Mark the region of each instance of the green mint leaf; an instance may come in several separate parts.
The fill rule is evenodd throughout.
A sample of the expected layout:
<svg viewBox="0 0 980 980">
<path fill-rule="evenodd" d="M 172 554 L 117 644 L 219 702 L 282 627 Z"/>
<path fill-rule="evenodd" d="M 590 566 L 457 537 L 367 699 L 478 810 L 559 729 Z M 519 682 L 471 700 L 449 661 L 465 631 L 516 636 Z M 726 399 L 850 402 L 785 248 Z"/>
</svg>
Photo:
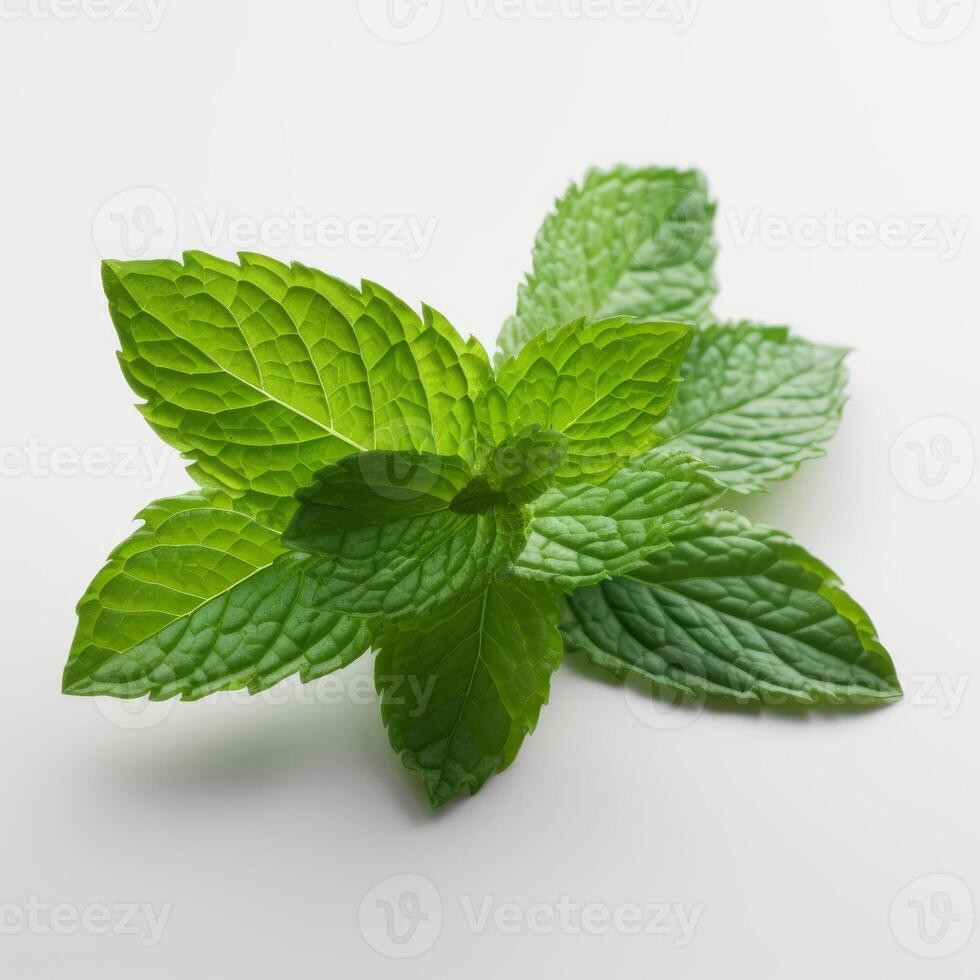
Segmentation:
<svg viewBox="0 0 980 980">
<path fill-rule="evenodd" d="M 502 771 L 514 760 L 526 735 L 534 730 L 542 704 L 547 703 L 551 674 L 559 667 L 562 646 L 557 624 L 560 616 L 558 600 L 540 584 L 495 578 L 481 592 L 459 601 L 455 607 L 425 621 L 386 626 L 376 664 L 377 687 L 382 697 L 382 713 L 392 746 L 407 767 L 421 773 L 432 806 L 442 806 L 466 788 L 473 795 L 493 773 Z"/>
<path fill-rule="evenodd" d="M 217 691 L 244 688 L 256 693 L 297 672 L 307 682 L 348 664 L 367 649 L 371 637 L 363 623 L 317 605 L 314 587 L 291 556 L 284 555 L 279 539 L 291 501 L 269 513 L 255 509 L 247 499 L 235 501 L 222 491 L 210 490 L 157 501 L 138 515 L 144 525 L 114 551 L 78 605 L 79 623 L 64 676 L 63 689 L 68 694 L 197 699 Z"/>
<path fill-rule="evenodd" d="M 320 471 L 314 485 L 298 494 L 300 505 L 284 535 L 284 545 L 308 556 L 304 568 L 318 583 L 318 600 L 324 607 L 365 618 L 411 618 L 484 586 L 491 576 L 514 558 L 525 543 L 525 517 L 519 508 L 504 500 L 482 508 L 462 505 L 458 499 L 474 478 L 471 469 L 462 459 L 423 453 L 373 452 L 350 456 Z"/>
<path fill-rule="evenodd" d="M 652 555 L 645 566 L 622 578 L 574 593 L 562 627 L 568 647 L 585 651 L 593 662 L 620 676 L 633 673 L 665 689 L 737 702 L 871 704 L 893 700 L 902 694 L 892 661 L 880 642 L 866 613 L 843 590 L 835 574 L 781 531 L 752 524 L 743 518 L 720 510 L 674 535 L 672 547 Z"/>
<path fill-rule="evenodd" d="M 526 547 L 514 563 L 514 573 L 544 581 L 565 592 L 621 575 L 644 563 L 647 555 L 668 545 L 668 537 L 676 530 L 694 521 L 717 503 L 727 489 L 716 481 L 701 461 L 683 452 L 669 452 L 658 449 L 636 463 L 626 466 L 603 484 L 553 487 L 533 504 Z"/>
<path fill-rule="evenodd" d="M 497 375 L 498 388 L 506 399 L 507 415 L 512 431 L 537 423 L 568 438 L 567 456 L 555 475 L 564 482 L 596 481 L 604 478 L 660 441 L 653 424 L 665 415 L 679 385 L 678 374 L 691 338 L 691 327 L 677 323 L 647 323 L 620 317 L 589 323 L 578 321 L 537 334 L 516 357 L 503 363 Z"/>
<path fill-rule="evenodd" d="M 709 201 L 705 180 L 698 172 L 651 168 L 635 169 L 619 167 L 609 171 L 590 170 L 581 185 L 572 185 L 538 232 L 533 255 L 533 271 L 518 291 L 517 313 L 504 325 L 499 340 L 498 361 L 515 356 L 530 339 L 545 330 L 583 315 L 591 319 L 620 315 L 703 322 L 717 291 L 712 269 L 716 251 L 712 228 L 716 205 Z"/>
<path fill-rule="evenodd" d="M 216 485 L 235 493 L 251 490 L 273 497 L 288 496 L 309 483 L 324 464 L 357 451 L 380 449 L 413 449 L 475 458 L 482 440 L 475 406 L 492 384 L 492 370 L 485 352 L 475 339 L 465 343 L 440 314 L 426 307 L 423 319 L 383 288 L 365 281 L 360 290 L 300 264 L 288 266 L 258 255 L 242 254 L 240 266 L 194 251 L 177 261 L 106 262 L 103 266 L 105 291 L 122 346 L 120 361 L 131 387 L 147 402 L 139 407 L 157 433 L 192 459 L 191 474 L 203 485 Z"/>
<path fill-rule="evenodd" d="M 716 467 L 716 477 L 736 492 L 748 493 L 764 490 L 768 482 L 790 477 L 803 461 L 824 455 L 823 445 L 836 432 L 843 407 L 847 373 L 843 363 L 847 351 L 818 345 L 788 335 L 787 327 L 767 327 L 745 322 L 730 326 L 714 324 L 696 332 L 681 373 L 685 379 L 665 419 L 657 426 L 659 432 L 670 445 L 688 449 Z"/>
</svg>

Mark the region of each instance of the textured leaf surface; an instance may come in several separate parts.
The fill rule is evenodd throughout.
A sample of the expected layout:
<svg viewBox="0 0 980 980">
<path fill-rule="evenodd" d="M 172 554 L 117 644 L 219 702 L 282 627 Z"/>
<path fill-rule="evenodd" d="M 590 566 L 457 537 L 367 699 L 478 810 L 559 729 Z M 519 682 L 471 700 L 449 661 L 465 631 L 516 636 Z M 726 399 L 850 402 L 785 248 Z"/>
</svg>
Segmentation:
<svg viewBox="0 0 980 980">
<path fill-rule="evenodd" d="M 485 590 L 458 603 L 455 608 L 429 620 L 385 628 L 376 665 L 377 685 L 382 697 L 382 712 L 392 746 L 408 767 L 421 773 L 432 806 L 442 805 L 465 789 L 474 794 L 490 776 L 512 763 L 526 735 L 534 729 L 542 705 L 547 702 L 551 676 L 561 659 L 561 639 L 557 629 L 559 610 L 557 599 L 538 583 L 494 579 Z"/>
<path fill-rule="evenodd" d="M 530 339 L 541 332 L 584 315 L 591 319 L 619 315 L 698 322 L 704 321 L 717 290 L 712 269 L 716 251 L 712 226 L 716 206 L 710 202 L 704 178 L 697 172 L 667 169 L 618 167 L 606 172 L 591 170 L 580 185 L 572 185 L 538 232 L 533 255 L 533 272 L 519 289 L 517 312 L 501 329 L 499 359 L 515 356 Z"/>
<path fill-rule="evenodd" d="M 681 374 L 685 378 L 665 420 L 658 425 L 658 432 L 674 446 L 686 448 L 717 467 L 716 477 L 733 489 L 745 493 L 763 490 L 768 482 L 790 477 L 803 461 L 823 455 L 823 445 L 837 431 L 842 411 L 847 375 L 843 362 L 846 350 L 821 346 L 789 336 L 786 328 L 741 323 L 706 327 L 695 334 Z"/>
<path fill-rule="evenodd" d="M 876 704 L 902 695 L 891 659 L 878 640 L 867 614 L 843 591 L 835 574 L 783 533 L 726 512 L 712 512 L 699 523 L 676 533 L 672 547 L 651 555 L 646 565 L 625 577 L 577 592 L 569 600 L 563 630 L 568 647 L 585 651 L 593 662 L 622 677 L 632 672 L 666 689 L 738 702 Z"/>
<path fill-rule="evenodd" d="M 147 403 L 139 407 L 159 435 L 194 460 L 190 471 L 200 483 L 239 492 L 251 489 L 277 498 L 309 484 L 322 465 L 353 452 L 374 449 L 413 449 L 474 458 L 479 440 L 475 406 L 493 380 L 487 354 L 475 340 L 465 343 L 437 312 L 425 308 L 423 318 L 381 287 L 365 282 L 360 290 L 297 263 L 290 267 L 258 255 L 242 254 L 241 266 L 193 251 L 183 261 L 105 262 L 103 283 L 122 346 L 121 364 L 132 387 Z"/>
<path fill-rule="evenodd" d="M 534 501 L 552 485 L 556 474 L 564 461 L 568 445 L 568 438 L 551 429 L 542 429 L 540 425 L 533 425 L 506 439 L 491 452 L 484 468 L 488 486 L 516 504 L 525 504 Z"/>
<path fill-rule="evenodd" d="M 319 583 L 318 600 L 323 606 L 362 617 L 404 618 L 417 616 L 440 604 L 483 587 L 491 575 L 516 556 L 525 544 L 524 516 L 519 508 L 504 501 L 485 509 L 459 508 L 455 500 L 471 481 L 472 471 L 461 459 L 430 454 L 375 452 L 353 455 L 321 471 L 313 487 L 300 493 L 300 506 L 283 538 L 286 546 L 313 555 L 306 566 Z"/>
<path fill-rule="evenodd" d="M 703 462 L 685 453 L 657 450 L 635 464 L 628 465 L 601 485 L 584 484 L 553 488 L 535 502 L 529 527 L 527 545 L 513 566 L 516 574 L 540 579 L 565 592 L 623 574 L 642 564 L 648 554 L 667 545 L 670 533 L 694 521 L 717 503 L 726 490 L 705 469 Z"/>
<path fill-rule="evenodd" d="M 691 338 L 691 328 L 679 323 L 646 323 L 623 318 L 612 318 L 589 324 L 575 322 L 536 335 L 517 357 L 502 364 L 497 381 L 507 401 L 507 415 L 513 430 L 536 423 L 561 433 L 569 440 L 566 459 L 558 471 L 558 477 L 573 481 L 595 480 L 608 475 L 658 442 L 653 423 L 664 416 L 678 387 L 678 373 Z"/>
<path fill-rule="evenodd" d="M 452 518 L 451 503 L 472 477 L 471 469 L 458 457 L 419 453 L 373 451 L 349 456 L 321 470 L 312 486 L 297 492 L 299 506 L 284 535 L 284 541 L 288 547 L 319 554 L 343 554 L 348 550 L 352 532 L 371 531 L 371 536 L 359 540 L 377 541 L 378 549 L 384 549 L 391 529 L 385 526 L 395 525 L 400 529 L 409 521 L 437 516 Z"/>
<path fill-rule="evenodd" d="M 255 693 L 296 672 L 308 682 L 351 662 L 369 646 L 366 625 L 317 605 L 314 584 L 291 556 L 284 556 L 279 537 L 292 502 L 273 512 L 260 512 L 216 489 L 160 500 L 138 515 L 144 525 L 115 550 L 78 605 L 79 623 L 64 676 L 64 690 L 72 694 L 195 699 L 213 692 L 247 687 Z"/>
</svg>

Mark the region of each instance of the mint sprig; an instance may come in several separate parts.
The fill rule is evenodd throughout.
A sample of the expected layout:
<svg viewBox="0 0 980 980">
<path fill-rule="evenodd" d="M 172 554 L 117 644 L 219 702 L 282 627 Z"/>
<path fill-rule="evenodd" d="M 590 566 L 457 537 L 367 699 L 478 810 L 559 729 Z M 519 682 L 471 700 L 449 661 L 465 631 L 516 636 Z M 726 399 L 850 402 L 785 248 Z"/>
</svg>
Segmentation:
<svg viewBox="0 0 980 980">
<path fill-rule="evenodd" d="M 838 425 L 844 398 L 846 352 L 791 337 L 787 328 L 715 321 L 713 205 L 697 172 L 623 168 L 591 173 L 561 199 L 539 233 L 531 273 L 501 334 L 496 370 L 476 339 L 464 340 L 440 313 L 425 306 L 420 315 L 377 284 L 350 285 L 311 268 L 245 253 L 237 264 L 196 252 L 175 261 L 106 262 L 102 273 L 125 373 L 153 430 L 184 453 L 199 490 L 152 504 L 138 516 L 143 525 L 115 550 L 78 605 L 79 623 L 63 678 L 66 694 L 195 699 L 223 689 L 260 691 L 295 673 L 306 682 L 345 667 L 373 647 L 383 716 L 392 744 L 437 807 L 510 765 L 537 720 L 564 650 L 580 652 L 619 677 L 638 676 L 661 688 L 736 703 L 879 704 L 901 695 L 898 679 L 870 621 L 829 569 L 783 533 L 718 509 L 728 492 L 757 493 L 820 453 Z"/>
</svg>

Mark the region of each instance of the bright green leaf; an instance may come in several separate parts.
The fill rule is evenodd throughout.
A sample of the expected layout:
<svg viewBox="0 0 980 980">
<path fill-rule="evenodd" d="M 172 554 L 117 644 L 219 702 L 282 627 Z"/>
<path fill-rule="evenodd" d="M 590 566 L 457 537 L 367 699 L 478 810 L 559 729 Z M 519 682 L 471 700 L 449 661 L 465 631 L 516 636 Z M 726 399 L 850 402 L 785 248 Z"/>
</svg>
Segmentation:
<svg viewBox="0 0 980 980">
<path fill-rule="evenodd" d="M 673 547 L 656 553 L 630 576 L 578 591 L 570 599 L 562 628 L 568 647 L 585 651 L 593 662 L 620 676 L 636 674 L 665 689 L 737 702 L 871 704 L 893 700 L 902 694 L 893 665 L 866 613 L 843 591 L 836 575 L 782 532 L 753 524 L 741 517 L 719 510 L 673 536 Z"/>
<path fill-rule="evenodd" d="M 218 485 L 236 494 L 250 490 L 274 497 L 288 496 L 312 482 L 315 472 L 333 459 L 369 449 L 413 449 L 475 458 L 483 440 L 474 407 L 492 385 L 492 372 L 485 351 L 474 339 L 465 344 L 443 317 L 427 307 L 422 318 L 384 289 L 366 281 L 360 290 L 300 264 L 288 266 L 258 255 L 242 254 L 241 266 L 193 251 L 183 261 L 106 262 L 103 278 L 112 316 L 122 344 L 121 365 L 132 387 L 147 402 L 139 407 L 157 433 L 192 459 L 191 474 L 204 485 Z"/>
<path fill-rule="evenodd" d="M 547 702 L 551 677 L 561 659 L 561 639 L 556 627 L 560 614 L 557 599 L 539 583 L 493 579 L 486 588 L 434 618 L 409 624 L 391 625 L 384 631 L 376 664 L 377 685 L 382 697 L 382 713 L 392 746 L 408 767 L 421 773 L 432 806 L 442 805 L 465 789 L 474 794 L 493 773 L 502 771 L 514 760 L 526 735 L 534 730 L 542 704 Z"/>
<path fill-rule="evenodd" d="M 715 210 L 703 178 L 698 172 L 667 169 L 618 167 L 606 172 L 591 170 L 580 185 L 572 185 L 538 232 L 533 255 L 533 272 L 519 289 L 517 312 L 501 329 L 499 361 L 515 356 L 530 339 L 541 332 L 584 315 L 588 320 L 625 314 L 643 318 L 703 322 L 717 290 L 712 269 L 716 251 L 712 227 Z"/>
<path fill-rule="evenodd" d="M 822 346 L 789 336 L 786 328 L 741 324 L 708 326 L 696 333 L 682 371 L 684 379 L 666 418 L 657 429 L 670 445 L 690 450 L 717 468 L 716 477 L 732 489 L 745 493 L 763 490 L 768 482 L 790 477 L 803 461 L 824 455 L 823 445 L 836 432 L 842 411 L 847 375 L 843 362 L 846 350 Z"/>
<path fill-rule="evenodd" d="M 256 693 L 297 672 L 305 682 L 347 665 L 368 648 L 370 638 L 365 624 L 321 607 L 315 600 L 315 586 L 292 556 L 284 555 L 279 538 L 292 502 L 286 502 L 273 513 L 256 511 L 247 500 L 235 500 L 215 489 L 157 501 L 138 515 L 144 525 L 114 551 L 78 605 L 79 623 L 64 676 L 65 693 L 133 698 L 146 695 L 158 700 L 180 696 L 191 701 L 216 691 L 247 687 Z"/>
<path fill-rule="evenodd" d="M 515 573 L 541 580 L 565 592 L 626 573 L 642 563 L 648 554 L 667 545 L 669 534 L 694 521 L 719 501 L 725 490 L 699 460 L 683 452 L 657 450 L 635 463 L 627 466 L 601 485 L 582 484 L 552 488 L 533 504 L 526 547 L 514 564 Z"/>
<path fill-rule="evenodd" d="M 678 387 L 678 373 L 691 338 L 691 328 L 680 323 L 646 323 L 625 318 L 614 318 L 593 323 L 575 322 L 537 334 L 517 357 L 504 363 L 498 372 L 498 384 L 507 401 L 507 413 L 512 431 L 536 423 L 561 433 L 569 440 L 566 459 L 556 474 L 564 481 L 591 482 L 604 478 L 660 441 L 653 424 L 664 416 Z"/>
</svg>

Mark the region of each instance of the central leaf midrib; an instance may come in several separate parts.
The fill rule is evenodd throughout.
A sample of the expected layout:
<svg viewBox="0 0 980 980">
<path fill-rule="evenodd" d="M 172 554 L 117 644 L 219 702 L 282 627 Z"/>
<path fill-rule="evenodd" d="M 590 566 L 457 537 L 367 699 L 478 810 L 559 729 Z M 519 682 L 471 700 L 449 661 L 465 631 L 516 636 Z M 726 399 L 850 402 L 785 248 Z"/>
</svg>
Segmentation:
<svg viewBox="0 0 980 980">
<path fill-rule="evenodd" d="M 820 365 L 811 363 L 795 373 L 791 373 L 781 377 L 775 384 L 765 390 L 753 392 L 742 400 L 729 405 L 725 405 L 721 410 L 700 415 L 694 421 L 675 432 L 661 434 L 665 436 L 664 445 L 689 433 L 710 420 L 715 420 L 734 413 L 752 403 L 774 395 L 782 387 L 789 382 L 798 380 L 807 374 L 811 373 Z M 669 412 L 665 421 L 669 421 L 671 416 Z"/>
<path fill-rule="evenodd" d="M 476 633 L 477 638 L 477 649 L 475 654 L 472 672 L 455 722 L 452 729 L 446 739 L 446 750 L 445 757 L 439 771 L 440 782 L 443 781 L 447 761 L 450 757 L 453 740 L 466 709 L 472 689 L 478 667 L 483 661 L 482 655 L 485 620 L 490 587 L 489 583 L 485 588 L 481 605 L 480 618 Z"/>
<path fill-rule="evenodd" d="M 752 620 L 727 612 L 720 612 L 709 604 L 689 596 L 677 589 L 662 583 L 651 583 L 627 574 L 620 577 L 642 585 L 652 590 L 660 589 L 670 593 L 687 602 L 709 611 L 722 620 L 728 619 L 750 626 L 767 637 L 777 637 L 789 642 L 798 644 L 805 649 L 816 654 L 818 660 L 824 660 L 828 658 L 832 661 L 867 670 L 856 663 L 823 651 L 796 637 L 762 625 Z M 786 662 L 771 646 L 768 652 L 777 658 L 785 667 L 810 683 L 826 685 L 836 688 L 842 686 L 834 682 L 812 677 L 803 673 L 795 666 Z M 699 648 L 712 657 L 721 661 L 729 666 L 737 666 L 730 661 L 698 644 Z M 703 576 L 692 576 L 681 581 L 695 581 L 703 579 Z M 855 679 L 854 685 L 865 686 Z M 716 583 L 724 579 L 711 579 Z M 867 673 L 877 677 L 869 669 Z M 617 620 L 622 621 L 617 614 Z"/>
<path fill-rule="evenodd" d="M 122 650 L 113 650 L 111 658 L 101 665 L 99 669 L 104 668 L 110 662 L 129 655 L 133 650 L 146 643 L 155 640 L 163 631 L 168 629 L 181 620 L 188 619 L 211 602 L 225 596 L 234 589 L 271 567 L 280 556 L 277 556 L 264 566 L 257 566 L 244 577 L 211 596 L 204 599 L 190 610 L 175 616 L 167 623 Z M 140 609 L 128 611 L 139 614 L 153 610 Z M 159 665 L 160 661 L 154 664 L 154 670 Z M 149 672 L 145 672 L 144 677 L 148 677 Z M 164 661 L 167 655 L 164 651 Z"/>
<path fill-rule="evenodd" d="M 216 367 L 220 371 L 273 402 L 314 425 L 360 452 L 367 452 L 366 448 L 323 422 L 308 415 L 298 408 L 283 401 L 264 388 L 249 381 L 218 362 L 215 358 L 193 341 L 181 335 L 170 325 L 144 306 L 126 286 L 122 277 L 118 277 L 121 285 L 126 289 L 126 293 L 140 310 L 171 333 L 174 337 L 189 344 Z M 249 347 L 252 358 L 255 363 L 261 380 L 262 373 L 256 357 Z M 310 364 L 319 377 L 319 372 L 315 363 L 311 359 Z"/>
</svg>

